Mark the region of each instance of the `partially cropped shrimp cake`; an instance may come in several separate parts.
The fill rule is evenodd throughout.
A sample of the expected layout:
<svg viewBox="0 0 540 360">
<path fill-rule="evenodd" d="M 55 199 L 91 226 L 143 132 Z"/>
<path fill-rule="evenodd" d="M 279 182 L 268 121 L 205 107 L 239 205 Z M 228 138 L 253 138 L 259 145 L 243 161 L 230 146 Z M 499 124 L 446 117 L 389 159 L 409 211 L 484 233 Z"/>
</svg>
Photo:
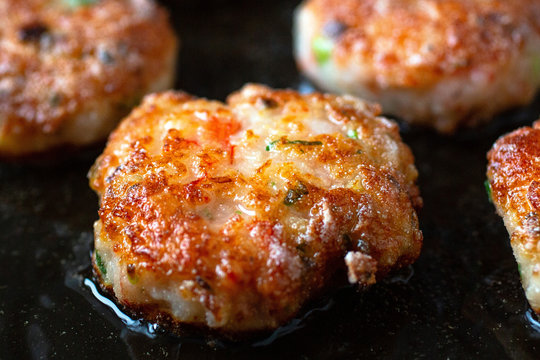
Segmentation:
<svg viewBox="0 0 540 360">
<path fill-rule="evenodd" d="M 536 313 L 540 314 L 540 164 L 538 160 L 540 156 L 540 121 L 536 121 L 532 127 L 524 127 L 498 139 L 488 154 L 487 186 L 498 213 L 503 217 L 505 225 L 510 235 L 511 244 L 518 266 L 523 287 L 527 298 L 532 308 Z"/>
<path fill-rule="evenodd" d="M 385 112 L 399 117 L 411 123 L 431 126 L 443 133 L 451 133 L 459 127 L 472 126 L 489 119 L 502 110 L 529 103 L 540 84 L 540 2 L 536 0 L 450 0 L 446 1 L 436 0 L 305 0 L 297 10 L 295 25 L 295 55 L 300 69 L 322 89 L 358 95 L 381 103 Z"/>
<path fill-rule="evenodd" d="M 0 4 L 0 139 L 0 157 L 15 157 L 26 156 L 63 146 L 84 146 L 104 139 L 133 106 L 137 105 L 146 93 L 164 90 L 172 86 L 176 64 L 177 40 L 168 22 L 168 14 L 151 0 L 2 0 Z"/>
<path fill-rule="evenodd" d="M 230 96 L 226 104 L 172 92 L 149 96 L 113 133 L 103 154 L 99 157 L 90 173 L 91 186 L 100 196 L 100 220 L 96 222 L 94 266 L 104 287 L 110 288 L 121 304 L 141 312 L 150 320 L 168 319 L 174 323 L 207 327 L 227 335 L 272 329 L 291 319 L 307 301 L 331 287 L 349 281 L 366 287 L 391 270 L 412 263 L 419 255 L 422 239 L 415 210 L 422 203 L 415 182 L 417 175 L 410 149 L 401 141 L 396 124 L 378 115 L 379 107 L 352 97 L 317 94 L 303 95 L 288 90 L 276 91 L 260 85 L 248 85 Z"/>
</svg>

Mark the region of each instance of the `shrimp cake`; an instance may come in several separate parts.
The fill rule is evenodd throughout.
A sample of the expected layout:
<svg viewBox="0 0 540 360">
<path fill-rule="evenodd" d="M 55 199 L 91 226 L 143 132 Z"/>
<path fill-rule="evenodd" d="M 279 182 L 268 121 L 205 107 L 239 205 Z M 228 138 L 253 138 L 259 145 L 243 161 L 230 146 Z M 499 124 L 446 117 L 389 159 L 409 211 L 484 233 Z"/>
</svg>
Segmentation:
<svg viewBox="0 0 540 360">
<path fill-rule="evenodd" d="M 487 180 L 486 185 L 499 215 L 503 218 L 510 237 L 510 242 L 517 262 L 521 280 L 527 298 L 531 307 L 536 313 L 540 315 L 540 165 L 537 161 L 540 157 L 540 121 L 536 121 L 532 127 L 521 128 L 498 139 L 488 154 Z"/>
<path fill-rule="evenodd" d="M 460 127 L 469 127 L 488 120 L 501 110 L 530 103 L 540 83 L 540 2 L 533 0 L 420 0 L 306 0 L 297 9 L 295 20 L 295 54 L 298 65 L 305 75 L 321 88 L 330 91 L 355 94 L 380 103 L 385 111 L 414 124 L 430 126 L 443 133 L 451 133 Z"/>
<path fill-rule="evenodd" d="M 148 96 L 112 134 L 105 150 L 90 171 L 90 184 L 100 197 L 99 219 L 95 224 L 94 268 L 103 287 L 110 289 L 122 305 L 141 314 L 148 320 L 190 325 L 232 336 L 273 329 L 293 318 L 306 302 L 327 290 L 349 282 L 364 287 L 372 284 L 390 271 L 412 263 L 419 255 L 422 242 L 416 211 L 422 202 L 416 184 L 417 172 L 411 150 L 401 141 L 396 123 L 379 116 L 380 107 L 353 97 L 322 94 L 301 95 L 293 90 L 275 90 L 259 85 L 247 85 L 224 103 L 196 98 L 181 92 L 168 92 Z"/>
<path fill-rule="evenodd" d="M 26 156 L 63 146 L 83 146 L 104 139 L 123 117 L 149 92 L 165 90 L 173 84 L 177 49 L 177 40 L 168 22 L 168 13 L 150 0 L 2 0 L 0 4 L 0 11 L 3 15 L 0 19 L 0 156 L 5 158 Z"/>
</svg>

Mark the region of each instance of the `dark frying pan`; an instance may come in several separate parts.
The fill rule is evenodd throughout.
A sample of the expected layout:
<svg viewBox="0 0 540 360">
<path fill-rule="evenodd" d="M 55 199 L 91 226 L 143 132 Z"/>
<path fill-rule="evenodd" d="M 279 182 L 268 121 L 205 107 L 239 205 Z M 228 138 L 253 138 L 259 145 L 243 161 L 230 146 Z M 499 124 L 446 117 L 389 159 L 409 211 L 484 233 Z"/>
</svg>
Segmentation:
<svg viewBox="0 0 540 360">
<path fill-rule="evenodd" d="M 166 335 L 149 325 L 120 317 L 103 301 L 99 301 L 92 292 L 89 251 L 93 240 L 92 223 L 97 217 L 97 198 L 87 186 L 86 173 L 101 148 L 86 150 L 68 161 L 45 166 L 0 163 L 0 359 L 48 358 L 67 359 L 173 359 L 231 358 L 240 359 L 326 359 L 331 358 L 426 359 L 538 359 L 540 355 L 540 325 L 535 322 L 524 298 L 505 229 L 484 192 L 485 154 L 497 137 L 519 126 L 529 124 L 540 114 L 540 100 L 530 106 L 501 114 L 489 125 L 474 131 L 463 131 L 452 137 L 439 136 L 428 130 L 404 127 L 403 136 L 414 152 L 420 173 L 420 185 L 425 205 L 420 217 L 425 239 L 423 252 L 416 265 L 362 293 L 344 289 L 312 305 L 302 316 L 273 336 L 250 343 L 231 346 L 217 342 L 209 345 L 199 338 L 179 338 Z M 291 55 L 291 18 L 298 1 L 282 0 L 266 1 L 170 1 L 163 1 L 170 8 L 175 26 L 182 39 L 177 87 L 200 96 L 221 99 L 247 82 L 260 82 L 275 87 L 302 88 L 306 84 L 298 74 Z"/>
</svg>

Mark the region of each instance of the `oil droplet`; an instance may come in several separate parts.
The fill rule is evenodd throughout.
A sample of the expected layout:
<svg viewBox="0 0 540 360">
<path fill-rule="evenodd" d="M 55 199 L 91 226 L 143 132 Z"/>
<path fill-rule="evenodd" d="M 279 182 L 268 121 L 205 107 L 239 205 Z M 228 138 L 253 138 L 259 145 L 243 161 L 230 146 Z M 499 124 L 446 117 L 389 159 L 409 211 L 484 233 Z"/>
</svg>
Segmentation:
<svg viewBox="0 0 540 360">
<path fill-rule="evenodd" d="M 538 320 L 538 316 L 534 313 L 532 309 L 528 308 L 525 314 L 525 316 L 531 326 L 535 331 L 540 332 L 540 321 Z"/>
<path fill-rule="evenodd" d="M 138 320 L 133 319 L 122 311 L 120 309 L 114 302 L 102 294 L 101 294 L 96 285 L 91 279 L 85 278 L 83 284 L 88 287 L 96 299 L 106 306 L 110 308 L 115 314 L 130 330 L 138 333 L 143 334 L 151 338 L 155 338 L 159 329 L 159 325 L 155 324 L 148 323 L 144 321 Z"/>
</svg>

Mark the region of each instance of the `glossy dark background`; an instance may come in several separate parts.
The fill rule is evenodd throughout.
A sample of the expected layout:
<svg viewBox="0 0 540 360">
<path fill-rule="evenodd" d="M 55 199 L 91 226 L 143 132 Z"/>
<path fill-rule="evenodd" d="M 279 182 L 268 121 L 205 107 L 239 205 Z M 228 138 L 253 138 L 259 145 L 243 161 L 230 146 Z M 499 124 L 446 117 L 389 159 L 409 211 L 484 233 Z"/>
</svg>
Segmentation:
<svg viewBox="0 0 540 360">
<path fill-rule="evenodd" d="M 538 359 L 540 355 L 540 334 L 527 319 L 528 309 L 502 222 L 487 199 L 484 189 L 485 154 L 497 137 L 521 125 L 530 124 L 540 113 L 539 101 L 529 107 L 500 115 L 492 124 L 474 131 L 464 131 L 453 137 L 442 137 L 428 130 L 403 127 L 403 137 L 414 151 L 421 176 L 420 183 L 425 205 L 420 217 L 426 243 L 421 257 L 411 269 L 362 293 L 345 288 L 316 306 L 327 308 L 307 315 L 295 330 L 265 346 L 242 345 L 212 348 L 197 339 L 182 339 L 161 335 L 152 339 L 124 325 L 109 308 L 95 299 L 83 281 L 89 274 L 92 225 L 97 216 L 97 198 L 87 186 L 86 173 L 102 147 L 74 154 L 71 159 L 60 161 L 42 161 L 38 164 L 0 164 L 0 359 L 130 359 L 253 359 L 329 359 L 333 358 L 394 359 L 505 359 Z M 182 39 L 177 87 L 200 96 L 221 99 L 247 82 L 260 82 L 276 87 L 305 88 L 292 59 L 290 33 L 292 12 L 298 1 L 171 1 L 165 2 L 172 12 L 175 26 Z"/>
</svg>

